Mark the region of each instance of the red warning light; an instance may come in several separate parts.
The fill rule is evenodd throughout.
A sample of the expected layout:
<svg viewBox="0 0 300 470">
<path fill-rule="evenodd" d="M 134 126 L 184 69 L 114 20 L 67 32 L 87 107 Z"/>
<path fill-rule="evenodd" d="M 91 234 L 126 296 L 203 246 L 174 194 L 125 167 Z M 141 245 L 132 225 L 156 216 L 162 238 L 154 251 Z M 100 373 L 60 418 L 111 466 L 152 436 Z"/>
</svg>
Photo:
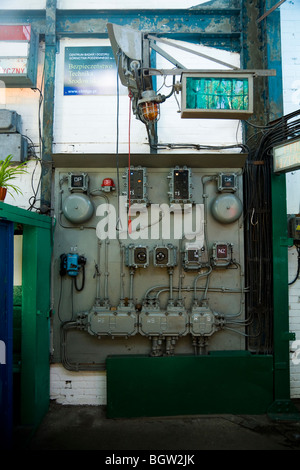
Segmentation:
<svg viewBox="0 0 300 470">
<path fill-rule="evenodd" d="M 114 182 L 112 178 L 104 178 L 101 186 L 103 190 L 108 192 L 111 191 L 115 190 L 115 186 Z"/>
</svg>

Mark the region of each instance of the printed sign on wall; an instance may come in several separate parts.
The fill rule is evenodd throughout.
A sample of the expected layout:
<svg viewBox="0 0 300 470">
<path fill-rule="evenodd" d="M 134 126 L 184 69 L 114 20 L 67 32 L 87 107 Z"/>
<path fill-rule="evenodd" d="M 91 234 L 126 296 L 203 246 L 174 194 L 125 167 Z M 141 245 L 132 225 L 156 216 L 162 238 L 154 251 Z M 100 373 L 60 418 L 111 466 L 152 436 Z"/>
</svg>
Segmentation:
<svg viewBox="0 0 300 470">
<path fill-rule="evenodd" d="M 64 95 L 70 96 L 79 95 L 113 95 L 117 93 L 117 69 L 113 53 L 111 47 L 104 46 L 100 47 L 65 47 L 65 54 L 64 77 Z"/>
<path fill-rule="evenodd" d="M 0 57 L 0 75 L 25 75 L 26 77 L 27 71 L 27 57 Z"/>
<path fill-rule="evenodd" d="M 295 170 L 300 169 L 300 140 L 296 139 L 281 145 L 274 147 L 273 152 L 273 170 L 278 173 L 282 172 L 289 172 Z"/>
</svg>

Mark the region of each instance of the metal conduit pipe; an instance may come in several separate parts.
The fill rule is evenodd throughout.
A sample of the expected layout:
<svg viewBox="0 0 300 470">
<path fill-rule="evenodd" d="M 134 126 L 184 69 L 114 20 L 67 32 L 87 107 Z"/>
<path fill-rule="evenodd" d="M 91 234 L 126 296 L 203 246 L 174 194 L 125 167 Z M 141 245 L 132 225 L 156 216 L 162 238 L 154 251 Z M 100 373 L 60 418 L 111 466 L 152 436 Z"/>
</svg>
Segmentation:
<svg viewBox="0 0 300 470">
<path fill-rule="evenodd" d="M 173 303 L 173 270 L 171 267 L 169 270 L 169 278 L 170 286 L 169 290 L 170 292 L 169 299 L 169 303 Z"/>
<path fill-rule="evenodd" d="M 216 179 L 217 175 L 215 174 L 211 175 L 203 175 L 201 178 L 202 185 L 203 191 L 202 198 L 203 196 L 204 212 L 204 238 L 206 246 L 207 247 L 208 247 L 208 243 L 207 226 L 207 195 L 205 192 L 205 187 L 207 183 Z M 204 181 L 204 178 L 210 178 L 206 181 Z"/>
<path fill-rule="evenodd" d="M 249 293 L 249 291 L 247 288 L 243 289 L 226 288 L 220 287 L 212 287 L 208 290 L 211 292 L 216 292 L 232 294 L 240 294 Z M 161 290 L 156 294 L 156 301 L 160 295 L 164 292 L 170 291 L 168 286 L 162 286 Z M 196 291 L 203 292 L 208 291 L 207 287 L 198 287 L 197 286 Z M 190 292 L 194 289 L 191 287 L 185 287 L 181 290 L 186 292 Z M 173 286 L 173 291 L 179 292 L 179 288 Z M 235 317 L 240 315 L 241 311 L 240 312 L 236 314 L 232 314 L 231 317 Z"/>
<path fill-rule="evenodd" d="M 212 268 L 210 265 L 208 272 L 202 273 L 200 273 L 195 277 L 194 282 L 194 302 L 196 305 L 197 301 L 197 283 L 199 279 L 199 278 L 207 276 L 207 277 L 211 274 L 212 270 Z M 205 300 L 207 295 L 208 285 L 208 280 L 207 278 L 207 282 L 202 300 Z"/>
<path fill-rule="evenodd" d="M 134 267 L 133 269 L 130 270 L 130 293 L 129 300 L 132 305 L 133 302 L 133 282 L 135 271 Z"/>
<path fill-rule="evenodd" d="M 105 244 L 105 292 L 105 297 L 104 299 L 105 303 L 108 303 L 108 278 L 109 274 L 108 269 L 108 247 L 109 241 L 110 240 L 106 239 Z"/>
<path fill-rule="evenodd" d="M 124 300 L 124 281 L 123 283 L 124 275 L 123 267 L 124 255 L 124 248 L 120 243 L 120 301 L 123 302 Z"/>
<path fill-rule="evenodd" d="M 208 341 L 206 337 L 202 336 L 201 335 L 198 339 L 197 345 L 198 347 L 198 351 L 199 355 L 207 355 L 207 351 Z"/>
<path fill-rule="evenodd" d="M 150 294 L 151 291 L 158 289 L 169 289 L 169 286 L 159 285 L 155 286 L 154 286 L 150 288 L 146 291 L 145 296 L 144 295 L 145 300 L 149 300 L 148 298 Z"/>
<path fill-rule="evenodd" d="M 101 285 L 100 287 L 101 274 L 100 265 L 101 255 L 100 250 L 101 252 L 101 244 L 102 244 L 101 240 L 98 240 L 97 247 L 97 257 L 96 274 L 97 278 L 96 291 L 96 301 L 99 302 L 100 302 L 101 298 Z"/>
</svg>

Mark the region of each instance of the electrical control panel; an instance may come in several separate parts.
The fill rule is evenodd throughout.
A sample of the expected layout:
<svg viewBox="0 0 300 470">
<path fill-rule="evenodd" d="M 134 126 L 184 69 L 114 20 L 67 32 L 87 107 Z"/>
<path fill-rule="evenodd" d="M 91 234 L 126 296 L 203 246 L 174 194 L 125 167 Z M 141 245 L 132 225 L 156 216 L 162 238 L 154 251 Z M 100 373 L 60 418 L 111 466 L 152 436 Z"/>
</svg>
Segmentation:
<svg viewBox="0 0 300 470">
<path fill-rule="evenodd" d="M 184 269 L 187 271 L 196 271 L 203 267 L 207 266 L 209 261 L 208 256 L 207 250 L 205 246 L 198 243 L 191 243 L 185 243 L 185 248 L 183 254 L 183 259 Z"/>
<path fill-rule="evenodd" d="M 58 195 L 55 208 L 57 220 L 55 256 L 59 265 L 54 287 L 60 312 L 64 329 L 66 319 L 73 318 L 70 328 L 76 329 L 76 345 L 69 330 L 62 345 L 58 344 L 61 326 L 54 318 L 55 338 L 56 355 L 70 363 L 97 364 L 100 356 L 102 365 L 109 354 L 145 354 L 153 356 L 201 353 L 206 347 L 215 350 L 242 348 L 246 336 L 235 332 L 240 328 L 244 334 L 243 322 L 244 308 L 243 274 L 242 199 L 242 175 L 238 169 L 222 168 L 197 168 L 190 157 L 185 165 L 158 167 L 152 160 L 149 166 L 130 166 L 122 168 L 121 185 L 114 168 L 76 169 L 56 169 L 55 187 Z M 223 312 L 228 313 L 228 318 L 238 319 L 233 328 L 225 328 L 226 316 Z M 81 343 L 80 334 L 88 336 Z M 77 252 L 85 253 L 83 258 Z"/>
<path fill-rule="evenodd" d="M 212 250 L 212 262 L 215 267 L 224 267 L 229 266 L 229 265 L 232 261 L 232 257 L 233 245 L 230 243 L 219 242 L 215 242 L 213 245 Z"/>
<path fill-rule="evenodd" d="M 169 199 L 171 203 L 192 203 L 192 182 L 191 180 L 192 176 L 191 169 L 184 167 L 182 168 L 178 167 L 174 167 L 171 171 L 168 177 L 169 179 Z"/>
<path fill-rule="evenodd" d="M 87 173 L 73 174 L 75 173 L 69 173 L 68 178 L 68 185 L 69 191 L 73 192 L 74 191 L 86 192 L 88 190 L 88 186 L 89 180 Z"/>
<path fill-rule="evenodd" d="M 131 204 L 136 203 L 141 203 L 148 204 L 147 183 L 147 172 L 146 168 L 138 166 L 140 167 L 133 167 L 127 168 L 125 173 L 123 176 L 125 180 L 124 187 L 126 191 L 122 193 L 127 197 L 127 202 Z"/>
<path fill-rule="evenodd" d="M 218 176 L 218 191 L 224 191 L 235 192 L 237 189 L 237 175 L 234 173 L 220 173 Z"/>
</svg>

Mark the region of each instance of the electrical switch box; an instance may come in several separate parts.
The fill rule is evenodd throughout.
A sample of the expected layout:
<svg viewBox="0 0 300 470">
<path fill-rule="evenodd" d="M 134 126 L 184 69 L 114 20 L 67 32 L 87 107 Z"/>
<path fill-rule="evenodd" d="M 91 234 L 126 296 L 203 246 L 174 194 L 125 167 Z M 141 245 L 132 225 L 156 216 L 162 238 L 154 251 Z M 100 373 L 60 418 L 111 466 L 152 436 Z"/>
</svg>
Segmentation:
<svg viewBox="0 0 300 470">
<path fill-rule="evenodd" d="M 211 336 L 217 329 L 216 317 L 211 309 L 207 306 L 193 306 L 190 316 L 190 328 L 192 336 Z"/>
<path fill-rule="evenodd" d="M 175 167 L 171 172 L 169 176 L 169 195 L 170 203 L 190 203 L 192 198 L 192 192 L 191 171 L 189 168 L 183 167 L 184 168 Z"/>
<path fill-rule="evenodd" d="M 75 191 L 79 191 L 86 192 L 88 189 L 89 176 L 85 173 L 77 174 L 69 173 L 68 176 L 68 188 L 71 192 Z"/>
<path fill-rule="evenodd" d="M 123 193 L 127 198 L 127 202 L 131 204 L 136 203 L 141 203 L 148 204 L 147 185 L 147 179 L 146 168 L 142 167 L 131 167 L 126 170 L 124 177 L 125 179 L 124 188 L 125 186 L 125 192 Z"/>
<path fill-rule="evenodd" d="M 12 155 L 12 159 L 11 162 L 19 163 L 24 161 L 27 157 L 28 145 L 27 140 L 20 134 L 16 132 L 15 133 L 11 132 L 12 133 L 0 133 L 0 159 L 3 160 L 9 155 Z"/>
<path fill-rule="evenodd" d="M 187 243 L 183 255 L 183 261 L 184 269 L 187 271 L 193 270 L 197 270 L 208 265 L 208 255 L 205 246 L 201 246 L 197 243 Z"/>
<path fill-rule="evenodd" d="M 0 133 L 14 133 L 16 132 L 21 133 L 21 116 L 14 111 L 11 111 L 7 109 L 0 109 Z"/>
<path fill-rule="evenodd" d="M 133 245 L 129 245 L 126 250 L 126 264 L 128 267 L 137 268 L 141 267 L 146 268 L 149 264 L 149 250 L 147 246 L 143 246 L 139 245 L 137 246 Z"/>
<path fill-rule="evenodd" d="M 218 191 L 224 191 L 235 192 L 237 189 L 237 175 L 234 173 L 228 173 L 230 174 L 224 173 L 220 173 L 218 176 Z"/>
<path fill-rule="evenodd" d="M 232 252 L 233 246 L 231 243 L 217 242 L 213 244 L 212 255 L 212 264 L 216 267 L 224 267 L 228 266 L 231 262 L 232 258 Z"/>
<path fill-rule="evenodd" d="M 157 267 L 171 267 L 176 266 L 177 262 L 177 254 L 176 247 L 170 244 L 166 245 L 168 246 L 157 246 L 154 248 L 153 255 L 153 265 Z"/>
</svg>

